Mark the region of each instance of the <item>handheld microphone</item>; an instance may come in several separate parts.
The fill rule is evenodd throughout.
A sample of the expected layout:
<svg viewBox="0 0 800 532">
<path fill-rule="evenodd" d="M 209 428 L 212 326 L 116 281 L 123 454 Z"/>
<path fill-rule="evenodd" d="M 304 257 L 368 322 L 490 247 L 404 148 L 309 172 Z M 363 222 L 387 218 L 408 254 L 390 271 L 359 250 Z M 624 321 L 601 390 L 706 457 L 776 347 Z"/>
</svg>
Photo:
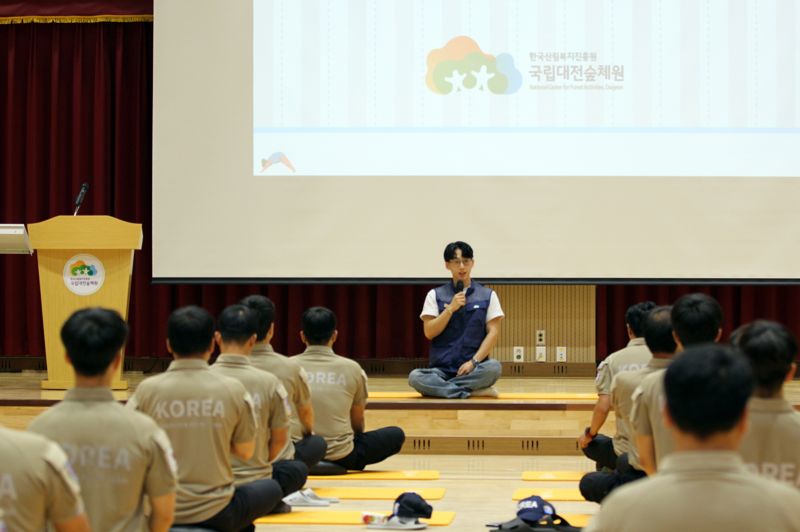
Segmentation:
<svg viewBox="0 0 800 532">
<path fill-rule="evenodd" d="M 464 285 L 463 281 L 459 280 L 458 279 L 455 286 L 456 292 L 462 292 L 464 289 Z"/>
<path fill-rule="evenodd" d="M 73 216 L 77 215 L 80 208 L 87 192 L 89 187 L 88 182 L 84 182 L 81 186 L 80 190 L 75 200 L 75 208 Z"/>
</svg>

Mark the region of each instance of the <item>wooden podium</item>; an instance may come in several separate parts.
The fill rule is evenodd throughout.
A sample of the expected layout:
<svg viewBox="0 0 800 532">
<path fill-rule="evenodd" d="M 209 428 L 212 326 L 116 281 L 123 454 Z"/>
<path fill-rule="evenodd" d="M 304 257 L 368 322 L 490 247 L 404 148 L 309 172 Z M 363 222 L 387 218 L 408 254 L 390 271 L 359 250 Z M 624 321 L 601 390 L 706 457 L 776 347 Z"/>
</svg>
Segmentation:
<svg viewBox="0 0 800 532">
<path fill-rule="evenodd" d="M 141 249 L 143 236 L 141 224 L 128 223 L 109 216 L 58 216 L 42 222 L 28 225 L 31 246 L 38 254 L 38 263 L 48 378 L 40 383 L 43 389 L 68 389 L 74 385 L 72 369 L 66 359 L 66 353 L 60 338 L 60 328 L 72 313 L 82 308 L 99 306 L 116 310 L 126 320 L 130 293 L 134 250 Z M 127 382 L 121 380 L 121 367 L 114 377 L 112 388 L 118 390 L 128 389 Z"/>
</svg>

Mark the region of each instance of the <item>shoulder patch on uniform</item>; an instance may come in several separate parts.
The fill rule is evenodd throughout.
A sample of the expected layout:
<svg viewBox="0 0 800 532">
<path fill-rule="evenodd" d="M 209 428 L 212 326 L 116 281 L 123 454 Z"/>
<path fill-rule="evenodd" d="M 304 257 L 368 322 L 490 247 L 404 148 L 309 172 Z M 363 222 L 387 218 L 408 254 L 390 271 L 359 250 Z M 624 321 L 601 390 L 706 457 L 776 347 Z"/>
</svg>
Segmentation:
<svg viewBox="0 0 800 532">
<path fill-rule="evenodd" d="M 167 435 L 162 429 L 158 428 L 154 433 L 153 438 L 158 447 L 162 452 L 173 475 L 177 477 L 178 471 L 178 465 L 175 459 L 171 443 Z"/>
<path fill-rule="evenodd" d="M 80 488 L 78 478 L 73 469 L 66 454 L 60 446 L 55 443 L 48 441 L 43 457 L 46 462 L 60 475 L 70 488 L 75 494 L 80 494 Z"/>
</svg>

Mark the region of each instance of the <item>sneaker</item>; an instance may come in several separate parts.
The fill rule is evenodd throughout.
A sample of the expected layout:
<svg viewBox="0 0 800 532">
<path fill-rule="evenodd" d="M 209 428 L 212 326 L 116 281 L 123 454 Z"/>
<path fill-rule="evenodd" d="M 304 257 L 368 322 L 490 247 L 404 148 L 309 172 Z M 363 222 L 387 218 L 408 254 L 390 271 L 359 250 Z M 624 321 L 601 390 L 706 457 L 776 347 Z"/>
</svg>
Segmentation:
<svg viewBox="0 0 800 532">
<path fill-rule="evenodd" d="M 283 503 L 293 506 L 302 507 L 326 507 L 330 505 L 330 502 L 318 497 L 314 494 L 314 498 L 308 496 L 303 492 L 311 490 L 295 491 L 282 499 Z"/>
<path fill-rule="evenodd" d="M 498 398 L 499 395 L 498 392 L 494 386 L 489 387 L 480 389 L 472 390 L 471 393 L 471 397 L 483 397 Z"/>
<path fill-rule="evenodd" d="M 269 514 L 282 514 L 291 513 L 292 507 L 288 504 L 282 500 Z"/>
<path fill-rule="evenodd" d="M 321 497 L 316 494 L 311 488 L 307 488 L 300 491 L 306 499 L 314 501 L 323 501 L 329 503 L 338 503 L 340 499 L 333 497 Z"/>
</svg>

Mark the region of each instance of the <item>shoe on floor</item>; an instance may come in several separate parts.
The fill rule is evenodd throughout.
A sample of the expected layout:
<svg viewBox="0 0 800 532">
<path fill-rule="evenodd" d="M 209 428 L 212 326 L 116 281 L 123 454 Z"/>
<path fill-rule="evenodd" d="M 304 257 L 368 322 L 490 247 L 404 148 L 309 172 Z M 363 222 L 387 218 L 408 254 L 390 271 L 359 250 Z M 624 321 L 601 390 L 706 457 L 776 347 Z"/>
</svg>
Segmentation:
<svg viewBox="0 0 800 532">
<path fill-rule="evenodd" d="M 487 397 L 496 398 L 499 396 L 498 392 L 494 386 L 489 387 L 480 389 L 472 390 L 471 393 L 471 397 Z"/>
<path fill-rule="evenodd" d="M 291 513 L 293 507 L 282 500 L 278 504 L 269 514 L 282 514 Z"/>
</svg>

